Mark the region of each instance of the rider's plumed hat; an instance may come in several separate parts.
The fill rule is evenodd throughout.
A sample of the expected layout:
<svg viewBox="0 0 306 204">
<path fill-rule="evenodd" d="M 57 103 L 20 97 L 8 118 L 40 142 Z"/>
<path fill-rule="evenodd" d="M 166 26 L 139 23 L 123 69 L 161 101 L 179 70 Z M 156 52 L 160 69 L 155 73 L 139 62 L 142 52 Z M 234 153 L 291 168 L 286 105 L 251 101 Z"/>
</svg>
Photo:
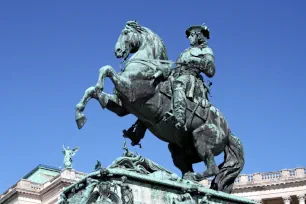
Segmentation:
<svg viewBox="0 0 306 204">
<path fill-rule="evenodd" d="M 210 33 L 208 27 L 204 24 L 200 25 L 197 25 L 189 27 L 186 31 L 186 35 L 188 38 L 192 30 L 193 31 L 200 31 L 208 40 L 210 37 Z"/>
</svg>

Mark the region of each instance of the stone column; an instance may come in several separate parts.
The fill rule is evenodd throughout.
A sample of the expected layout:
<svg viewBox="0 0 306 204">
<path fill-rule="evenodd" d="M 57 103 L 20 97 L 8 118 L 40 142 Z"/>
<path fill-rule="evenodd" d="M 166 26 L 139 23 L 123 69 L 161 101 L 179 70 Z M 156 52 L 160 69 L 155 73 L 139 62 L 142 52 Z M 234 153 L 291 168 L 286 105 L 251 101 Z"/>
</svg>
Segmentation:
<svg viewBox="0 0 306 204">
<path fill-rule="evenodd" d="M 286 178 L 290 176 L 290 171 L 287 169 L 283 169 L 282 171 L 281 169 L 281 174 L 282 178 Z"/>
<path fill-rule="evenodd" d="M 301 177 L 305 177 L 305 172 L 304 174 L 305 169 L 303 168 L 297 168 L 295 169 L 296 175 L 296 177 L 300 178 Z"/>
<path fill-rule="evenodd" d="M 298 201 L 299 199 L 299 204 L 305 204 L 305 195 L 304 194 L 301 194 L 297 195 Z"/>
<path fill-rule="evenodd" d="M 254 182 L 258 183 L 262 182 L 262 177 L 261 173 L 255 173 L 254 172 L 253 177 Z"/>
<path fill-rule="evenodd" d="M 240 177 L 239 183 L 243 183 L 244 184 L 248 183 L 248 175 L 246 174 L 241 174 Z"/>
<path fill-rule="evenodd" d="M 290 204 L 292 200 L 291 197 L 292 196 L 284 196 L 282 197 L 284 204 Z"/>
</svg>

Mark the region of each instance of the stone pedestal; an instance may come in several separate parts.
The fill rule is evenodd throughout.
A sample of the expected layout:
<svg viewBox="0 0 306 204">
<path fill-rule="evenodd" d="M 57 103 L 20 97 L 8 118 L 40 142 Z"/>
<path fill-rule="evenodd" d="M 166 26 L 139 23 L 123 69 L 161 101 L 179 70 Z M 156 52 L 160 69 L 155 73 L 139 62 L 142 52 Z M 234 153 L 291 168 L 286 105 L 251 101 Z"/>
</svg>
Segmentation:
<svg viewBox="0 0 306 204">
<path fill-rule="evenodd" d="M 112 165 L 106 168 L 99 168 L 94 172 L 88 175 L 76 183 L 70 186 L 63 191 L 59 204 L 104 204 L 108 203 L 125 204 L 194 204 L 217 203 L 227 203 L 254 204 L 257 202 L 243 198 L 205 188 L 203 185 L 197 182 L 183 179 L 174 174 L 155 163 L 138 155 L 128 154 L 115 160 Z"/>
</svg>

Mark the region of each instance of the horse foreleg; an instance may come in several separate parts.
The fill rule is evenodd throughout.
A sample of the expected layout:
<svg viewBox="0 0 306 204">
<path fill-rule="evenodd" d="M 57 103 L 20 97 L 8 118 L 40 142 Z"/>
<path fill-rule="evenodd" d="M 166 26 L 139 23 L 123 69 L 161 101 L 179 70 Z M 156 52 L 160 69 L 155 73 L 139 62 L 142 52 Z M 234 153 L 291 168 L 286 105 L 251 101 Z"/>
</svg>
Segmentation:
<svg viewBox="0 0 306 204">
<path fill-rule="evenodd" d="M 99 74 L 97 83 L 95 87 L 97 92 L 99 93 L 103 91 L 104 87 L 104 81 L 106 77 L 110 78 L 113 83 L 114 83 L 116 90 L 122 94 L 123 95 L 128 91 L 131 85 L 131 80 L 126 77 L 120 76 L 122 75 L 117 74 L 113 67 L 109 66 L 111 65 L 108 65 L 101 67 L 99 71 Z"/>
<path fill-rule="evenodd" d="M 84 110 L 86 105 L 91 98 L 97 98 L 97 94 L 95 90 L 95 87 L 89 87 L 85 92 L 82 98 L 78 104 L 76 106 L 76 114 L 75 118 L 77 123 L 78 128 L 81 129 L 84 125 L 86 122 L 86 117 L 83 113 Z"/>
<path fill-rule="evenodd" d="M 117 95 L 113 94 L 108 94 L 104 92 L 103 92 L 98 96 L 97 100 L 98 100 L 100 104 L 103 109 L 106 108 L 111 111 L 115 113 L 119 116 L 122 117 L 129 114 L 129 112 L 123 107 L 121 102 Z"/>
<path fill-rule="evenodd" d="M 102 92 L 98 94 L 95 87 L 91 87 L 86 90 L 84 95 L 81 100 L 76 106 L 76 120 L 79 130 L 83 127 L 86 122 L 86 117 L 83 113 L 85 107 L 89 100 L 93 98 L 99 101 L 100 104 L 103 109 L 106 108 L 120 116 L 124 116 L 130 113 L 126 111 L 126 109 L 122 107 L 121 102 L 117 96 L 113 94 L 109 94 Z"/>
</svg>

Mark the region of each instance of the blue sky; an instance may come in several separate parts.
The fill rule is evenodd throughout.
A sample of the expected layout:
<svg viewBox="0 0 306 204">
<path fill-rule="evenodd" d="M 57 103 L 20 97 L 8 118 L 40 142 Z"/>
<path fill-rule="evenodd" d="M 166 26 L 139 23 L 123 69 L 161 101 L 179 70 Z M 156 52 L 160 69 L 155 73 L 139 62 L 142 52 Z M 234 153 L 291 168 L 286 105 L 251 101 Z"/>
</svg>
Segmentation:
<svg viewBox="0 0 306 204">
<path fill-rule="evenodd" d="M 106 166 L 122 154 L 122 129 L 128 128 L 135 120 L 134 115 L 121 118 L 106 110 L 102 110 L 96 101 L 90 101 L 85 112 L 89 121 L 82 130 L 78 130 L 74 120 L 74 109 L 86 89 L 96 83 L 99 67 L 109 64 L 119 70 L 119 61 L 115 58 L 113 50 L 119 34 L 128 20 L 137 20 L 140 24 L 153 30 L 162 38 L 167 48 L 169 59 L 174 60 L 189 45 L 184 32 L 190 25 L 206 23 L 212 32 L 209 44 L 215 52 L 216 66 L 216 76 L 210 80 L 213 82 L 211 100 L 226 117 L 233 132 L 241 139 L 244 146 L 246 163 L 243 173 L 263 172 L 305 166 L 306 109 L 305 80 L 306 54 L 305 1 L 266 1 L 262 0 L 254 1 L 178 1 L 106 1 L 47 1 L 12 1 L 0 2 L 0 87 L 1 101 L 0 134 L 1 138 L 0 149 L 1 172 L 0 177 L 0 192 L 2 192 L 39 164 L 43 164 L 58 167 L 63 165 L 62 145 L 79 146 L 80 150 L 74 158 L 74 169 L 85 172 L 91 172 L 98 158 Z M 148 132 L 142 142 L 143 148 L 131 148 L 174 172 L 180 174 L 172 162 L 166 143 L 160 141 Z M 112 91 L 112 85 L 108 79 L 105 86 L 108 92 Z M 196 170 L 204 171 L 204 164 L 196 164 Z M 221 162 L 223 158 L 217 157 L 217 163 Z"/>
</svg>

